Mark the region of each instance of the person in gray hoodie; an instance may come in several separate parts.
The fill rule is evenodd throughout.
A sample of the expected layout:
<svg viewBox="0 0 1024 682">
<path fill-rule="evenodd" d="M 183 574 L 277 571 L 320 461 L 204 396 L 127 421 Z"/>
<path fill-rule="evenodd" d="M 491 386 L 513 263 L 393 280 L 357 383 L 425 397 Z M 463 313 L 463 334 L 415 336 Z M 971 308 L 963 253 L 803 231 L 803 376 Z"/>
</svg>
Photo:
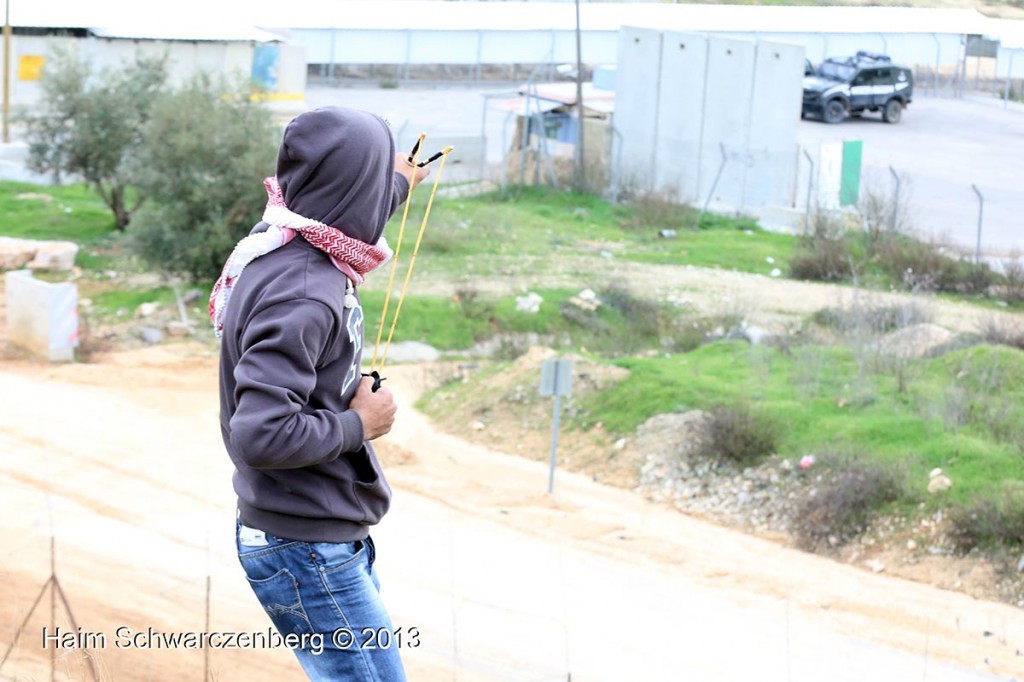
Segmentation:
<svg viewBox="0 0 1024 682">
<path fill-rule="evenodd" d="M 293 650 L 307 675 L 314 680 L 405 680 L 399 649 L 418 645 L 418 635 L 394 629 L 380 596 L 370 529 L 388 510 L 392 494 L 371 443 L 391 429 L 397 408 L 388 389 L 371 390 L 372 380 L 360 375 L 364 320 L 356 286 L 389 257 L 383 228 L 410 189 L 427 174 L 396 152 L 390 129 L 382 119 L 365 111 L 326 106 L 300 115 L 287 126 L 278 152 L 276 176 L 265 181 L 269 197 L 264 219 L 236 247 L 211 295 L 210 314 L 222 342 L 220 361 L 220 419 L 223 441 L 235 468 L 232 482 L 238 498 L 237 551 L 249 583 L 281 636 L 282 643 Z"/>
</svg>

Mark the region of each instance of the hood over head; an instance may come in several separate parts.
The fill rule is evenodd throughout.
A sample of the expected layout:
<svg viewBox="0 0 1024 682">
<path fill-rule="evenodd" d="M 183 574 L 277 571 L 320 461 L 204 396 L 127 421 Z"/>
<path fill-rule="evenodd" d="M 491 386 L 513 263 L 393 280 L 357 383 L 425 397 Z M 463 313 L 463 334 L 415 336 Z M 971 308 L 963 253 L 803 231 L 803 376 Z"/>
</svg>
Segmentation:
<svg viewBox="0 0 1024 682">
<path fill-rule="evenodd" d="M 394 176 L 395 144 L 388 126 L 381 118 L 368 112 L 333 106 L 316 109 L 299 115 L 288 124 L 278 153 L 276 174 L 288 208 L 295 213 L 340 229 L 348 236 L 370 244 L 377 242 L 396 207 L 405 197 L 397 197 Z"/>
</svg>

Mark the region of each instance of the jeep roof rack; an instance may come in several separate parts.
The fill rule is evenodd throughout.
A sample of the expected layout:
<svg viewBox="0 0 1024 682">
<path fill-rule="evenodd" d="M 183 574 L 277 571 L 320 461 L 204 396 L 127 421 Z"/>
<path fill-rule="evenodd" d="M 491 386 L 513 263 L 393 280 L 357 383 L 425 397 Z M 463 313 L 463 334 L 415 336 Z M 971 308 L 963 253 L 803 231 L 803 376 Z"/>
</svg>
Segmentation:
<svg viewBox="0 0 1024 682">
<path fill-rule="evenodd" d="M 892 61 L 890 56 L 878 53 L 875 53 L 863 50 L 858 50 L 855 57 L 859 60 L 866 60 L 890 62 Z"/>
</svg>

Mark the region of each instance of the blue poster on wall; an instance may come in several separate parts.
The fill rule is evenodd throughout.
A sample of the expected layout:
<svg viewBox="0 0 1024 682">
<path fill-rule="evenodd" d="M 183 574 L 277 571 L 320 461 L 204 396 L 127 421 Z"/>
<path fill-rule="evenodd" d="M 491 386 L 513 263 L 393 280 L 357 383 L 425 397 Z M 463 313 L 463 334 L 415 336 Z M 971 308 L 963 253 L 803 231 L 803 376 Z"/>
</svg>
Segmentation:
<svg viewBox="0 0 1024 682">
<path fill-rule="evenodd" d="M 269 91 L 276 90 L 278 79 L 279 48 L 277 44 L 261 44 L 254 47 L 252 65 L 251 78 L 255 84 Z"/>
</svg>

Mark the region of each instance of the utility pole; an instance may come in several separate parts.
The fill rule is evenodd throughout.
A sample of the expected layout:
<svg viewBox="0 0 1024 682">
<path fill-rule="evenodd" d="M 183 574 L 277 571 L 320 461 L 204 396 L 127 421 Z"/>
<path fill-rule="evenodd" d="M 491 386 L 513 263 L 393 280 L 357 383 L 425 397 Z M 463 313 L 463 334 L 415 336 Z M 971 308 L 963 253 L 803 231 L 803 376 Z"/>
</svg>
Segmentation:
<svg viewBox="0 0 1024 682">
<path fill-rule="evenodd" d="M 584 161 L 583 101 L 582 90 L 583 68 L 581 42 L 580 11 L 580 0 L 575 0 L 576 24 L 576 45 L 577 61 L 576 84 L 577 128 L 577 134 L 574 169 L 574 186 L 577 191 L 584 192 L 586 187 Z"/>
<path fill-rule="evenodd" d="M 5 145 L 10 142 L 9 126 L 10 110 L 10 63 L 11 29 L 9 12 L 10 8 L 10 0 L 5 0 L 5 20 L 3 28 L 3 67 L 4 71 L 3 82 L 3 92 L 2 113 L 3 117 L 2 126 L 2 141 Z"/>
</svg>

